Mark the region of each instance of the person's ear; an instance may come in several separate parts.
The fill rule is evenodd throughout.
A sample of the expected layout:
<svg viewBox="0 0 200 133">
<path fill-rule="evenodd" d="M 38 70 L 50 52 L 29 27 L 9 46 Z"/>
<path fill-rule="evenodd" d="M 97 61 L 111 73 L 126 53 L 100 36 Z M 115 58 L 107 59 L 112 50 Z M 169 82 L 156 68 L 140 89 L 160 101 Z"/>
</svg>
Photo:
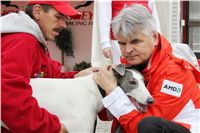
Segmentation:
<svg viewBox="0 0 200 133">
<path fill-rule="evenodd" d="M 154 32 L 153 35 L 153 40 L 155 45 L 157 45 L 159 41 L 159 36 L 158 32 Z"/>
<path fill-rule="evenodd" d="M 41 6 L 39 4 L 35 4 L 33 7 L 33 11 L 32 9 L 33 15 L 33 19 L 37 21 L 40 19 L 40 15 L 42 10 Z"/>
</svg>

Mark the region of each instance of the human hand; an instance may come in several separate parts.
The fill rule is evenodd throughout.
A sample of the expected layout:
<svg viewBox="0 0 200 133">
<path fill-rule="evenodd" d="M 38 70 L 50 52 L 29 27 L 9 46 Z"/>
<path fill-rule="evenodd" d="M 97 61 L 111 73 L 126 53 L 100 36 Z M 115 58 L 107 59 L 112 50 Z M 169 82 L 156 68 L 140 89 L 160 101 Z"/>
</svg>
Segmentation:
<svg viewBox="0 0 200 133">
<path fill-rule="evenodd" d="M 64 126 L 65 125 L 61 124 L 61 129 L 59 133 L 68 133 L 68 132 Z"/>
<path fill-rule="evenodd" d="M 99 71 L 101 69 L 98 67 L 92 67 L 88 68 L 84 70 L 81 71 L 74 76 L 76 77 L 80 77 L 88 75 L 95 72 Z"/>
<path fill-rule="evenodd" d="M 111 47 L 106 47 L 108 48 L 104 48 L 102 51 L 105 57 L 107 58 L 111 58 L 112 56 L 112 54 Z"/>
<path fill-rule="evenodd" d="M 94 74 L 93 78 L 96 83 L 103 89 L 107 92 L 105 93 L 108 94 L 112 92 L 117 86 L 117 81 L 113 73 L 112 66 L 110 65 L 108 65 L 104 67 L 99 71 L 94 73 Z"/>
</svg>

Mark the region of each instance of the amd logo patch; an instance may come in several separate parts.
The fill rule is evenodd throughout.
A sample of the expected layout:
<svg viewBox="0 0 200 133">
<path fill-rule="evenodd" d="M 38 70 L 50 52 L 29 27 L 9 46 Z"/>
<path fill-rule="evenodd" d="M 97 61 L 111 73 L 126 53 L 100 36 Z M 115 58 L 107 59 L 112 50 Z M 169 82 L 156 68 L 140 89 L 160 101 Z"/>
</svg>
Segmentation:
<svg viewBox="0 0 200 133">
<path fill-rule="evenodd" d="M 161 92 L 174 96 L 179 97 L 181 96 L 183 85 L 169 80 L 164 80 L 163 84 L 162 85 Z"/>
</svg>

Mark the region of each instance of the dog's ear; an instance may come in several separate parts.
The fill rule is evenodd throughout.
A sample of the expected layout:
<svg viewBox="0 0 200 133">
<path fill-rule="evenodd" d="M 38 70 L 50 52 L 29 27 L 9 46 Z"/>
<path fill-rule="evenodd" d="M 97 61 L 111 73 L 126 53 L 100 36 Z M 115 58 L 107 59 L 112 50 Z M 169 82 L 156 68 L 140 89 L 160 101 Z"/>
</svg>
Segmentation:
<svg viewBox="0 0 200 133">
<path fill-rule="evenodd" d="M 114 74 L 119 74 L 117 75 L 124 76 L 125 74 L 125 65 L 121 64 L 118 65 L 113 68 L 112 67 Z"/>
</svg>

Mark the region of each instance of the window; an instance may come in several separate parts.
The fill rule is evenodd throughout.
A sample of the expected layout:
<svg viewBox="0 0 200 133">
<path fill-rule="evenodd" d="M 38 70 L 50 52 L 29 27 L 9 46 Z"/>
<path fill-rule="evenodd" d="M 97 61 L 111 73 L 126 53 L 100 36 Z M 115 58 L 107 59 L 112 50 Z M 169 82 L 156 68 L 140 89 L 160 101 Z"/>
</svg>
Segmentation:
<svg viewBox="0 0 200 133">
<path fill-rule="evenodd" d="M 186 4 L 187 4 L 186 7 L 187 12 L 188 10 L 187 17 L 187 42 L 192 49 L 194 51 L 198 58 L 200 58 L 200 1 L 187 1 Z"/>
</svg>

